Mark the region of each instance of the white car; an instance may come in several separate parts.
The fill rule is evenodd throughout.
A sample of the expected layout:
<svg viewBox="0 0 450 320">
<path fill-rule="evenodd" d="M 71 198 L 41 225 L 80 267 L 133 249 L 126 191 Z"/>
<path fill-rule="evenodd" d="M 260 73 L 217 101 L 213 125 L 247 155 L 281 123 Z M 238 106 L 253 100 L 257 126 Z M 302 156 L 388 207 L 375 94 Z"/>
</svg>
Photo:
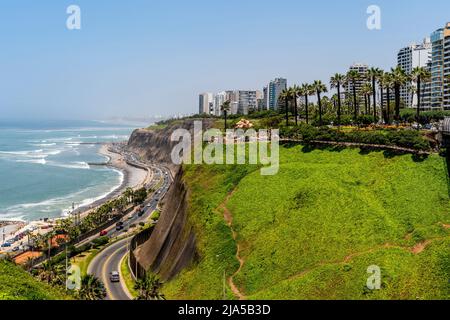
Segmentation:
<svg viewBox="0 0 450 320">
<path fill-rule="evenodd" d="M 111 283 L 120 282 L 120 277 L 119 273 L 120 272 L 115 271 L 111 272 L 110 277 L 110 281 L 113 282 Z"/>
</svg>

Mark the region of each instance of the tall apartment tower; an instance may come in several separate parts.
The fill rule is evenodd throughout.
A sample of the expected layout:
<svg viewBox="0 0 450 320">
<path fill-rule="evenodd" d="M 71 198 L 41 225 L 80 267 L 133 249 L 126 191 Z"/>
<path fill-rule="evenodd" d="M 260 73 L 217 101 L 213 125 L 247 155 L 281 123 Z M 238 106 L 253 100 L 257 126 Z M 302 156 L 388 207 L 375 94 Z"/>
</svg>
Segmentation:
<svg viewBox="0 0 450 320">
<path fill-rule="evenodd" d="M 287 79 L 281 78 L 276 78 L 275 80 L 271 81 L 268 87 L 268 109 L 273 110 L 277 110 L 278 108 L 278 100 L 280 95 L 283 90 L 287 89 Z"/>
<path fill-rule="evenodd" d="M 222 114 L 221 108 L 223 104 L 227 101 L 227 94 L 225 91 L 217 93 L 214 97 L 214 115 L 219 116 L 223 115 Z"/>
<path fill-rule="evenodd" d="M 431 34 L 432 50 L 432 54 L 431 73 L 432 77 L 431 82 L 431 108 L 435 110 L 450 110 L 450 35 L 450 21 L 445 27 L 437 30 Z"/>
<path fill-rule="evenodd" d="M 212 114 L 214 111 L 214 107 L 213 94 L 211 93 L 203 93 L 199 95 L 199 114 Z"/>
<path fill-rule="evenodd" d="M 449 21 L 444 29 L 443 50 L 443 65 L 444 63 L 443 72 L 443 104 L 444 110 L 450 110 L 450 23 Z"/>
<path fill-rule="evenodd" d="M 398 54 L 398 65 L 408 74 L 410 74 L 414 68 L 419 67 L 427 68 L 428 65 L 431 60 L 432 46 L 429 38 L 426 38 L 423 43 L 418 45 L 414 44 L 407 47 L 401 49 Z M 408 83 L 408 84 L 402 87 L 400 92 L 401 96 L 401 100 L 405 103 L 407 107 L 413 108 L 417 107 L 417 97 L 412 90 L 412 84 Z M 426 91 L 427 84 L 423 82 L 422 86 L 422 92 Z M 428 109 L 429 106 L 423 105 L 424 109 Z"/>
<path fill-rule="evenodd" d="M 257 92 L 255 91 L 245 91 L 241 90 L 239 91 L 238 92 L 238 108 L 237 113 L 242 115 L 246 115 L 248 114 L 250 110 L 256 110 L 257 108 Z"/>
<path fill-rule="evenodd" d="M 267 110 L 269 109 L 268 102 L 268 86 L 265 86 L 263 89 L 263 95 L 262 102 L 261 111 L 263 110 Z"/>
</svg>

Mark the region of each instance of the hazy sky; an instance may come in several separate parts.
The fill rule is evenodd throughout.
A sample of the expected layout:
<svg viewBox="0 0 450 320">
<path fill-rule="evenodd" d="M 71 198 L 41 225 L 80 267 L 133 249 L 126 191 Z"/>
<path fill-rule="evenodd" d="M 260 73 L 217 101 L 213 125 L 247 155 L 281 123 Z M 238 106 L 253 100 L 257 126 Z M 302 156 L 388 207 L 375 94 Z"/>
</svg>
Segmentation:
<svg viewBox="0 0 450 320">
<path fill-rule="evenodd" d="M 345 0 L 341 1 L 259 0 L 70 0 L 1 0 L 0 8 L 0 118 L 102 119 L 117 116 L 139 117 L 152 115 L 196 112 L 198 108 L 198 93 L 206 91 L 219 91 L 225 89 L 260 89 L 271 79 L 280 76 L 288 78 L 290 84 L 320 79 L 328 83 L 331 74 L 345 71 L 352 62 L 361 62 L 388 69 L 395 63 L 397 49 L 414 41 L 418 42 L 450 19 L 450 0 Z M 382 30 L 371 31 L 366 28 L 366 8 L 372 4 L 380 5 L 382 12 Z M 82 29 L 70 31 L 66 27 L 66 8 L 72 4 L 80 5 Z"/>
</svg>

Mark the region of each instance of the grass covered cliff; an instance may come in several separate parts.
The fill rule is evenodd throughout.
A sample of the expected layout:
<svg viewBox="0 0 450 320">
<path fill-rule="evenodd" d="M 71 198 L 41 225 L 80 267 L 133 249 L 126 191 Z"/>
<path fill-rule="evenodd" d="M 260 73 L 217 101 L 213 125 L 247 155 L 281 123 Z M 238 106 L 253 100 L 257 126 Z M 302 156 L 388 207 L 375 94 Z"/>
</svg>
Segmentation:
<svg viewBox="0 0 450 320">
<path fill-rule="evenodd" d="M 261 176 L 257 167 L 248 165 L 212 166 L 185 166 L 183 179 L 189 189 L 188 206 L 188 219 L 196 234 L 198 256 L 191 266 L 165 285 L 164 291 L 168 299 L 389 299 L 450 299 L 450 255 L 450 202 L 448 177 L 445 159 L 434 154 L 425 159 L 418 159 L 410 155 L 394 156 L 384 152 L 365 152 L 358 149 L 316 149 L 299 146 L 285 146 L 280 149 L 280 173 L 274 176 Z M 373 291 L 367 289 L 367 268 L 372 265 L 381 267 L 382 289 Z"/>
<path fill-rule="evenodd" d="M 71 297 L 63 292 L 39 281 L 34 278 L 20 267 L 13 264 L 5 260 L 0 260 L 0 300 L 64 300 L 71 299 Z"/>
</svg>

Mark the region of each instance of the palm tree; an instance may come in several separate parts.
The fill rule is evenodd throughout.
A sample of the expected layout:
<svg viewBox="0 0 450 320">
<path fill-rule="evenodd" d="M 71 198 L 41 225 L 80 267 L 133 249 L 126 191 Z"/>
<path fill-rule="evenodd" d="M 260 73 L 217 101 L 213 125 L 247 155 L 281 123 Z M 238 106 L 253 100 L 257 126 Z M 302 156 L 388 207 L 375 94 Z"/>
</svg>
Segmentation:
<svg viewBox="0 0 450 320">
<path fill-rule="evenodd" d="M 384 87 L 386 88 L 387 101 L 387 105 L 385 115 L 385 123 L 389 124 L 390 122 L 390 115 L 391 95 L 391 91 L 393 84 L 392 77 L 391 73 L 386 72 L 384 75 L 383 80 Z"/>
<path fill-rule="evenodd" d="M 383 119 L 384 98 L 384 74 L 385 74 L 383 70 L 379 70 L 379 75 L 377 80 L 379 88 L 380 88 L 380 109 L 381 115 L 380 119 Z"/>
<path fill-rule="evenodd" d="M 284 102 L 285 106 L 286 125 L 287 126 L 289 126 L 289 102 L 291 98 L 292 92 L 290 89 L 285 89 L 281 92 L 280 97 Z"/>
<path fill-rule="evenodd" d="M 313 92 L 312 87 L 310 84 L 305 83 L 301 85 L 301 92 L 300 94 L 304 96 L 305 100 L 305 105 L 306 119 L 306 123 L 309 124 L 309 108 L 308 97 L 313 94 L 311 93 Z"/>
<path fill-rule="evenodd" d="M 341 124 L 341 111 L 342 113 L 341 106 L 341 92 L 340 90 L 342 85 L 345 81 L 345 76 L 341 74 L 337 73 L 335 75 L 331 77 L 330 82 L 332 90 L 334 88 L 338 89 L 337 90 L 337 101 L 338 107 L 337 114 L 338 126 L 342 125 Z"/>
<path fill-rule="evenodd" d="M 319 111 L 319 125 L 321 126 L 323 125 L 322 116 L 322 108 L 321 93 L 325 93 L 328 92 L 327 87 L 319 80 L 315 80 L 312 86 L 314 89 L 317 95 Z"/>
<path fill-rule="evenodd" d="M 370 114 L 370 97 L 373 91 L 371 86 L 370 83 L 365 83 L 362 88 L 361 91 L 362 95 L 363 93 L 365 104 L 365 108 L 366 114 Z"/>
<path fill-rule="evenodd" d="M 230 110 L 230 104 L 231 104 L 230 100 L 228 100 L 224 102 L 221 107 L 221 113 L 222 111 L 224 115 L 225 125 L 225 132 L 227 129 L 227 117 L 228 113 Z"/>
<path fill-rule="evenodd" d="M 382 71 L 378 68 L 372 68 L 368 70 L 368 75 L 371 79 L 372 83 L 373 105 L 374 109 L 374 116 L 375 122 L 377 117 L 377 112 L 376 93 L 376 85 L 377 79 L 379 79 L 382 73 Z"/>
<path fill-rule="evenodd" d="M 165 296 L 161 293 L 161 289 L 163 284 L 157 276 L 153 274 L 149 273 L 142 279 L 137 281 L 135 285 L 135 289 L 138 290 L 139 294 L 136 300 L 165 300 Z"/>
<path fill-rule="evenodd" d="M 354 119 L 356 122 L 358 115 L 359 111 L 358 110 L 358 105 L 356 89 L 356 83 L 360 78 L 359 72 L 355 70 L 351 70 L 346 74 L 347 82 L 352 84 L 353 94 L 353 101 L 354 115 Z"/>
<path fill-rule="evenodd" d="M 416 83 L 417 87 L 416 86 L 418 102 L 417 105 L 417 112 L 416 117 L 418 123 L 420 118 L 421 100 L 421 88 L 422 82 L 428 82 L 431 78 L 431 74 L 426 68 L 422 67 L 417 67 L 412 70 L 411 76 L 411 80 Z"/>
<path fill-rule="evenodd" d="M 92 275 L 84 275 L 81 280 L 81 287 L 78 293 L 80 299 L 85 300 L 103 300 L 106 296 L 106 290 L 103 283 L 99 279 Z"/>
<path fill-rule="evenodd" d="M 401 88 L 405 85 L 408 80 L 408 77 L 404 70 L 399 66 L 395 67 L 397 68 L 391 70 L 392 77 L 392 81 L 394 86 L 395 94 L 395 120 L 398 121 L 400 120 L 400 92 Z"/>
<path fill-rule="evenodd" d="M 291 89 L 292 98 L 294 99 L 294 108 L 295 124 L 297 127 L 298 123 L 298 107 L 297 98 L 300 96 L 301 90 L 300 86 L 294 85 Z"/>
<path fill-rule="evenodd" d="M 41 269 L 38 272 L 38 279 L 43 282 L 45 282 L 52 285 L 62 285 L 64 282 L 64 271 L 62 265 L 58 265 L 50 261 L 48 261 L 43 264 Z"/>
</svg>

